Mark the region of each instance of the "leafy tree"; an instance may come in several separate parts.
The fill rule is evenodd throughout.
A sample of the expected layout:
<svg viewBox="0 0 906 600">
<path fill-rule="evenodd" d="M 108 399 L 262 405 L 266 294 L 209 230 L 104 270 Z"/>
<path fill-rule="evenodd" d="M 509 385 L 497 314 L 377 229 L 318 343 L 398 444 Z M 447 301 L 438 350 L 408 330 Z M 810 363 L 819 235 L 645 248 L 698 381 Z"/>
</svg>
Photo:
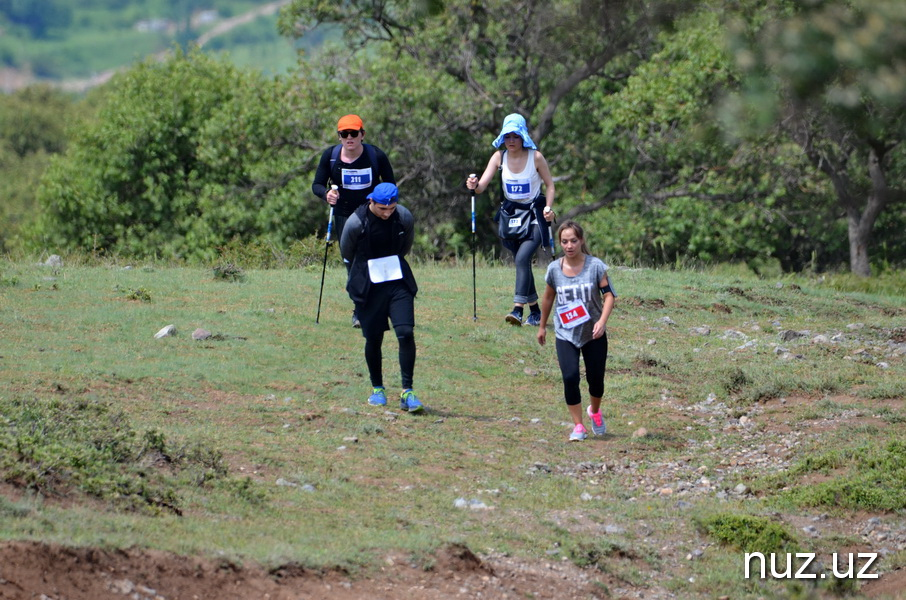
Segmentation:
<svg viewBox="0 0 906 600">
<path fill-rule="evenodd" d="M 53 161 L 38 190 L 44 212 L 35 242 L 55 247 L 121 253 L 132 256 L 159 256 L 167 258 L 209 259 L 235 236 L 248 241 L 283 243 L 314 231 L 315 225 L 298 217 L 308 183 L 293 176 L 294 147 L 275 141 L 273 133 L 284 130 L 286 87 L 255 73 L 239 71 L 227 64 L 194 51 L 187 54 L 179 52 L 162 63 L 146 62 L 115 78 L 99 110 L 98 121 L 78 132 L 64 156 Z"/>
<path fill-rule="evenodd" d="M 810 0 L 798 3 L 769 3 L 769 17 L 762 26 L 737 25 L 736 59 L 747 75 L 737 114 L 749 116 L 751 123 L 777 128 L 796 141 L 813 167 L 822 173 L 833 188 L 838 206 L 845 213 L 848 231 L 850 269 L 863 277 L 871 274 L 869 249 L 879 216 L 906 199 L 903 143 L 906 127 L 906 5 L 896 0 Z"/>
<path fill-rule="evenodd" d="M 572 105 L 578 110 L 569 117 L 599 124 L 604 134 L 582 140 L 590 157 L 608 157 L 601 167 L 591 162 L 575 170 L 587 173 L 586 189 L 594 189 L 595 176 L 609 188 L 605 193 L 586 193 L 564 216 L 583 216 L 599 232 L 609 250 L 632 261 L 671 262 L 693 260 L 717 261 L 744 260 L 757 270 L 767 258 L 778 259 L 785 270 L 795 270 L 823 260 L 822 265 L 838 259 L 839 244 L 833 211 L 815 212 L 816 199 L 825 200 L 829 191 L 790 140 L 780 135 L 765 135 L 753 140 L 726 140 L 714 108 L 727 89 L 737 88 L 739 75 L 724 44 L 724 26 L 718 14 L 707 9 L 679 20 L 674 28 L 659 37 L 661 49 L 634 70 L 617 93 L 591 85 L 582 88 L 587 100 Z"/>
<path fill-rule="evenodd" d="M 21 229 L 33 220 L 38 209 L 35 197 L 36 185 L 51 156 L 64 150 L 67 139 L 67 128 L 81 119 L 81 104 L 70 97 L 47 86 L 32 86 L 9 95 L 0 95 L 0 250 L 12 250 L 20 238 Z"/>
<path fill-rule="evenodd" d="M 581 164 L 581 156 L 566 157 L 582 149 L 567 144 L 571 137 L 588 133 L 589 122 L 572 123 L 559 117 L 575 100 L 582 82 L 607 82 L 623 79 L 638 61 L 651 53 L 658 28 L 671 22 L 689 3 L 665 1 L 638 3 L 623 1 L 603 3 L 580 0 L 527 0 L 516 5 L 506 0 L 471 1 L 389 0 L 380 3 L 358 0 L 336 4 L 309 0 L 294 0 L 282 13 L 280 24 L 282 33 L 295 38 L 325 23 L 343 28 L 344 51 L 357 59 L 346 58 L 337 50 L 327 69 L 360 93 L 362 101 L 345 106 L 334 103 L 333 119 L 356 106 L 375 110 L 366 115 L 366 130 L 377 132 L 401 177 L 401 193 L 407 185 L 426 198 L 421 212 L 445 232 L 436 239 L 442 247 L 446 240 L 463 239 L 451 234 L 447 225 L 462 212 L 466 196 L 461 183 L 466 174 L 484 167 L 503 116 L 516 111 L 526 116 L 533 128 L 532 134 L 551 161 L 554 174 L 564 182 L 561 196 L 568 199 L 575 166 Z M 494 235 L 487 224 L 482 231 L 487 238 Z M 480 204 L 487 210 L 487 197 Z"/>
</svg>

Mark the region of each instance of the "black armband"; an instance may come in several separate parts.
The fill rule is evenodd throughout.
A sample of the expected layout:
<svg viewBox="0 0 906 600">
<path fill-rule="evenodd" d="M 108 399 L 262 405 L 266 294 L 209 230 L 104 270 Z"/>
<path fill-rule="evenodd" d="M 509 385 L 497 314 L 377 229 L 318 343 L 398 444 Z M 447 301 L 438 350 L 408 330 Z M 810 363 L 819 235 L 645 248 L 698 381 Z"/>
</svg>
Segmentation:
<svg viewBox="0 0 906 600">
<path fill-rule="evenodd" d="M 599 288 L 602 295 L 608 293 L 614 294 L 614 293 L 609 283 L 606 286 Z"/>
</svg>

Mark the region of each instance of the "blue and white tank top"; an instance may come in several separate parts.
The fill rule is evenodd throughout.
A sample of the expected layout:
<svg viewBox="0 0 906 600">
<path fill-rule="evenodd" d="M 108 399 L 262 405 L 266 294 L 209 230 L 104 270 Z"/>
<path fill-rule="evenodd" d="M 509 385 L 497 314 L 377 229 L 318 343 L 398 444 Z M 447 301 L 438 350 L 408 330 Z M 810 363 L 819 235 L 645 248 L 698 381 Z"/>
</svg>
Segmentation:
<svg viewBox="0 0 906 600">
<path fill-rule="evenodd" d="M 513 173 L 508 166 L 508 152 L 504 151 L 501 161 L 502 172 L 501 174 L 505 199 L 511 201 L 526 204 L 534 200 L 541 192 L 542 181 L 535 165 L 533 149 L 527 149 L 527 157 L 525 167 L 521 173 Z"/>
</svg>

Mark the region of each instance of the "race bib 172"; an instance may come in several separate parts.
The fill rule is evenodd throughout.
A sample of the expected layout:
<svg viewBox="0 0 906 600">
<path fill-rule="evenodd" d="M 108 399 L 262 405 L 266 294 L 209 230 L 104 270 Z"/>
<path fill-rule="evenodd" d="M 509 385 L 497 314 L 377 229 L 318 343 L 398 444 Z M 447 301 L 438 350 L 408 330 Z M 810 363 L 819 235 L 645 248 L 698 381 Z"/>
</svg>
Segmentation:
<svg viewBox="0 0 906 600">
<path fill-rule="evenodd" d="M 523 180 L 509 180 L 504 182 L 506 190 L 506 197 L 511 200 L 522 200 L 531 199 L 530 195 L 531 189 L 530 183 L 528 179 Z"/>
</svg>

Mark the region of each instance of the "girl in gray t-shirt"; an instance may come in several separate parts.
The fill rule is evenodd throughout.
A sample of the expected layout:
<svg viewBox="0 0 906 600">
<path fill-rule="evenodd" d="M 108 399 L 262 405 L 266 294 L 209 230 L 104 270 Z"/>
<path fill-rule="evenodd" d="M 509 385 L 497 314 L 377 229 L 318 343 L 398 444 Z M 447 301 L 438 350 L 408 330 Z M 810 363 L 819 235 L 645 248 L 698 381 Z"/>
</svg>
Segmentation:
<svg viewBox="0 0 906 600">
<path fill-rule="evenodd" d="M 606 324 L 613 308 L 616 296 L 610 284 L 606 264 L 590 255 L 584 239 L 584 231 L 577 222 L 569 220 L 559 226 L 557 233 L 564 257 L 549 264 L 545 279 L 546 287 L 542 300 L 540 323 L 537 338 L 540 346 L 546 343 L 546 324 L 553 310 L 557 354 L 562 374 L 566 404 L 575 425 L 569 439 L 574 442 L 587 438 L 581 406 L 579 359 L 581 353 L 585 363 L 590 403 L 587 410 L 594 435 L 605 435 L 606 427 L 600 407 L 604 389 L 604 378 L 608 348 Z"/>
</svg>

